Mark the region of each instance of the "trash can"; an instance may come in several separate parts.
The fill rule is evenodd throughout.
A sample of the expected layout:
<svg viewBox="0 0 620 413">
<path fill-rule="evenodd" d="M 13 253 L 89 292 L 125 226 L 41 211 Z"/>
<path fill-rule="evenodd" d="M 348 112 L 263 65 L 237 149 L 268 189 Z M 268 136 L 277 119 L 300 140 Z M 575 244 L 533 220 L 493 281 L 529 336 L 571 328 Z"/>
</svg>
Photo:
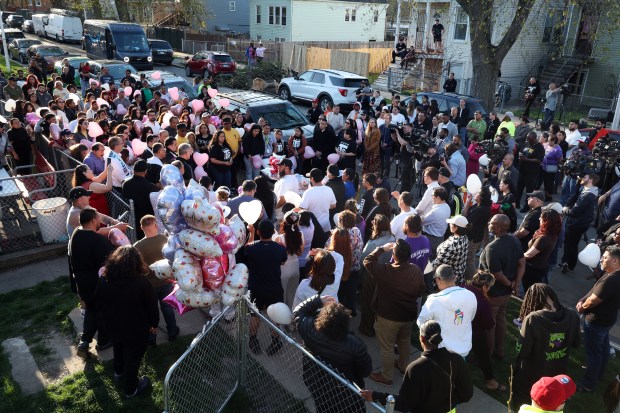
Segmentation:
<svg viewBox="0 0 620 413">
<path fill-rule="evenodd" d="M 66 230 L 66 223 L 69 207 L 67 199 L 60 197 L 56 197 L 39 200 L 32 204 L 32 208 L 36 216 L 42 238 L 44 243 L 51 243 L 66 240 L 68 237 Z"/>
</svg>

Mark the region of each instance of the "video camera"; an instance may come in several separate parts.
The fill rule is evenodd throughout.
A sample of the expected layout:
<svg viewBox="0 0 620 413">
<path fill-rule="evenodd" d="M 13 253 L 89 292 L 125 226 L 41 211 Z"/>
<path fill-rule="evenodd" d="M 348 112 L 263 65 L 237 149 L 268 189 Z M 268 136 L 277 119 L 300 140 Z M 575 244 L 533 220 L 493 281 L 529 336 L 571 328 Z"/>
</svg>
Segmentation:
<svg viewBox="0 0 620 413">
<path fill-rule="evenodd" d="M 481 141 L 480 144 L 483 148 L 491 162 L 495 165 L 501 164 L 504 156 L 508 153 L 508 143 L 505 139 L 493 140 L 490 139 Z"/>
<path fill-rule="evenodd" d="M 590 155 L 588 156 L 578 157 L 567 160 L 561 163 L 562 172 L 573 177 L 581 176 L 592 173 L 600 175 L 604 172 L 606 162 L 602 158 Z M 609 165 L 613 166 L 613 162 Z"/>
</svg>

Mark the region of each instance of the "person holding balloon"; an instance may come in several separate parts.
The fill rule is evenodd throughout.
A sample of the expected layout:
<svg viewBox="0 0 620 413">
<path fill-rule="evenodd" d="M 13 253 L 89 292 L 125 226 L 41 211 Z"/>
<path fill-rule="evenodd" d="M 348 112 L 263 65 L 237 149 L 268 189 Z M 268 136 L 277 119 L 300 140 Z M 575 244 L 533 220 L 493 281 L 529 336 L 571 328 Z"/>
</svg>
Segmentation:
<svg viewBox="0 0 620 413">
<path fill-rule="evenodd" d="M 244 135 L 242 140 L 243 154 L 243 158 L 245 166 L 247 180 L 251 180 L 260 174 L 260 170 L 263 166 L 262 159 L 265 149 L 265 140 L 263 139 L 261 126 L 255 123 Z"/>
<path fill-rule="evenodd" d="M 237 177 L 237 172 L 241 161 L 240 148 L 242 141 L 241 137 L 235 128 L 232 127 L 232 117 L 229 115 L 225 115 L 221 118 L 226 141 L 232 153 L 232 164 L 230 169 L 231 179 L 231 188 L 238 188 Z"/>
<path fill-rule="evenodd" d="M 222 186 L 231 187 L 231 171 L 233 163 L 234 152 L 226 140 L 226 136 L 224 131 L 220 130 L 215 135 L 208 148 L 210 159 L 210 163 L 209 172 L 214 181 L 214 185 L 216 189 Z"/>
<path fill-rule="evenodd" d="M 305 159 L 308 158 L 309 160 L 309 154 L 306 153 L 307 142 L 301 127 L 295 127 L 293 135 L 289 137 L 287 145 L 288 154 L 289 158 L 295 158 L 297 166 L 297 170 L 301 173 L 305 172 L 304 171 L 303 164 Z"/>
</svg>

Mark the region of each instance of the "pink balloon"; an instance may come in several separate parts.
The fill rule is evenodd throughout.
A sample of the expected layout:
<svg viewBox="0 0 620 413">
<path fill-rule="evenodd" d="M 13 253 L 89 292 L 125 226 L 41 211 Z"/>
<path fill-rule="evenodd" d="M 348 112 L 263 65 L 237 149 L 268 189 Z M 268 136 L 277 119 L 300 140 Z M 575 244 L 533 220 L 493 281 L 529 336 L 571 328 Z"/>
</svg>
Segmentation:
<svg viewBox="0 0 620 413">
<path fill-rule="evenodd" d="M 226 108 L 227 107 L 230 105 L 230 100 L 226 98 L 222 98 L 224 99 L 220 99 L 219 102 L 220 107 Z"/>
<path fill-rule="evenodd" d="M 227 275 L 229 268 L 230 260 L 228 255 L 227 254 L 223 254 L 223 255 L 219 257 L 219 259 L 222 265 L 225 274 L 226 273 Z"/>
<path fill-rule="evenodd" d="M 127 245 L 131 245 L 131 243 L 127 236 L 119 229 L 118 228 L 114 228 L 110 230 L 108 235 L 108 239 L 114 246 L 118 247 Z"/>
<path fill-rule="evenodd" d="M 33 126 L 42 118 L 35 113 L 36 112 L 32 112 L 27 114 L 26 113 L 25 118 L 26 122 L 30 125 Z"/>
<path fill-rule="evenodd" d="M 144 127 L 143 123 L 139 120 L 135 120 L 133 121 L 134 131 L 140 136 Z"/>
<path fill-rule="evenodd" d="M 263 164 L 262 160 L 262 156 L 257 154 L 257 155 L 252 156 L 252 162 L 253 166 L 255 169 L 259 169 L 262 168 Z"/>
<path fill-rule="evenodd" d="M 220 230 L 220 234 L 215 237 L 215 241 L 216 240 L 220 246 L 224 254 L 231 252 L 237 245 L 238 241 L 232 230 L 226 225 L 220 224 L 219 226 Z"/>
<path fill-rule="evenodd" d="M 148 115 L 145 114 L 142 119 L 142 122 L 145 123 L 148 121 Z"/>
<path fill-rule="evenodd" d="M 203 110 L 204 108 L 204 102 L 201 100 L 196 99 L 191 102 L 192 109 L 193 107 L 194 112 L 199 112 Z"/>
<path fill-rule="evenodd" d="M 197 166 L 194 170 L 195 179 L 198 181 L 203 177 L 208 175 L 207 174 L 203 167 L 204 166 Z"/>
<path fill-rule="evenodd" d="M 51 125 L 50 126 L 50 133 L 51 137 L 55 140 L 58 140 L 60 137 L 60 128 L 57 123 L 56 125 L 55 123 Z"/>
<path fill-rule="evenodd" d="M 189 116 L 189 118 L 193 126 L 195 124 L 196 116 L 194 113 L 191 113 Z"/>
<path fill-rule="evenodd" d="M 123 90 L 126 96 L 130 96 L 133 90 L 130 86 L 128 86 L 123 89 Z"/>
<path fill-rule="evenodd" d="M 339 160 L 340 158 L 338 154 L 332 153 L 334 154 L 329 154 L 327 157 L 329 164 L 336 164 Z"/>
<path fill-rule="evenodd" d="M 158 71 L 156 71 L 151 74 L 151 78 L 155 80 L 160 80 L 161 78 L 161 73 Z"/>
<path fill-rule="evenodd" d="M 101 108 L 102 105 L 107 105 L 109 108 L 110 104 L 110 103 L 105 100 L 101 98 L 97 98 L 96 101 L 100 108 Z"/>
<path fill-rule="evenodd" d="M 224 281 L 225 274 L 221 263 L 219 259 L 215 258 L 211 259 L 204 259 L 200 260 L 201 267 L 203 278 L 203 285 L 206 289 L 211 291 L 215 291 L 220 289 Z"/>
<path fill-rule="evenodd" d="M 139 156 L 144 152 L 147 147 L 147 144 L 139 139 L 136 138 L 131 141 L 131 146 L 133 150 L 135 156 Z"/>
<path fill-rule="evenodd" d="M 195 309 L 185 305 L 179 302 L 175 294 L 179 288 L 177 284 L 175 283 L 173 290 L 170 294 L 162 300 L 169 305 L 177 311 L 181 315 L 193 310 Z"/>
<path fill-rule="evenodd" d="M 218 90 L 214 88 L 208 88 L 208 95 L 212 98 L 218 95 Z"/>
<path fill-rule="evenodd" d="M 89 149 L 92 147 L 93 143 L 92 141 L 85 139 L 81 139 L 79 143 L 85 146 Z"/>
<path fill-rule="evenodd" d="M 93 138 L 95 138 L 103 134 L 103 130 L 97 122 L 89 122 L 88 129 L 88 135 Z"/>
<path fill-rule="evenodd" d="M 309 146 L 306 146 L 304 152 L 304 158 L 306 159 L 310 159 L 316 156 L 313 148 Z"/>
<path fill-rule="evenodd" d="M 179 99 L 179 92 L 178 87 L 174 87 L 169 89 L 168 88 L 168 93 L 171 98 L 171 99 L 175 101 Z"/>
<path fill-rule="evenodd" d="M 183 106 L 180 104 L 178 104 L 171 107 L 170 110 L 175 116 L 180 116 L 182 112 Z"/>
<path fill-rule="evenodd" d="M 140 90 L 136 90 L 133 94 L 134 98 L 135 97 L 139 95 L 141 95 L 141 91 Z"/>
<path fill-rule="evenodd" d="M 119 115 L 123 115 L 127 114 L 128 111 L 127 110 L 122 104 L 118 104 L 116 109 L 116 113 Z"/>
<path fill-rule="evenodd" d="M 205 165 L 207 162 L 209 158 L 208 154 L 204 153 L 194 152 L 193 155 L 193 159 L 196 164 L 196 165 L 201 166 Z"/>
<path fill-rule="evenodd" d="M 99 86 L 100 83 L 96 80 L 94 79 L 90 79 L 89 82 L 89 84 L 94 84 L 95 86 Z"/>
</svg>

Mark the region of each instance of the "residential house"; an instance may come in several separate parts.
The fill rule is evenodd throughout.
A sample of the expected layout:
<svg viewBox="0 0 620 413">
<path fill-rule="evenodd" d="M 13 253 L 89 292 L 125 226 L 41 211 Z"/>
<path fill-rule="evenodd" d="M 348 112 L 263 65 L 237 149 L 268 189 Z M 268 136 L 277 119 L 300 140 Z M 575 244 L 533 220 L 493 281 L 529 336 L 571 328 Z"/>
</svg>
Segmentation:
<svg viewBox="0 0 620 413">
<path fill-rule="evenodd" d="M 250 0 L 250 35 L 252 39 L 278 41 L 380 41 L 384 41 L 387 4 L 387 0 L 377 0 L 362 2 L 347 0 Z"/>
<path fill-rule="evenodd" d="M 207 7 L 208 17 L 206 21 L 206 28 L 209 33 L 227 33 L 231 32 L 245 34 L 250 32 L 250 0 L 218 0 L 216 1 L 207 1 Z"/>
</svg>

